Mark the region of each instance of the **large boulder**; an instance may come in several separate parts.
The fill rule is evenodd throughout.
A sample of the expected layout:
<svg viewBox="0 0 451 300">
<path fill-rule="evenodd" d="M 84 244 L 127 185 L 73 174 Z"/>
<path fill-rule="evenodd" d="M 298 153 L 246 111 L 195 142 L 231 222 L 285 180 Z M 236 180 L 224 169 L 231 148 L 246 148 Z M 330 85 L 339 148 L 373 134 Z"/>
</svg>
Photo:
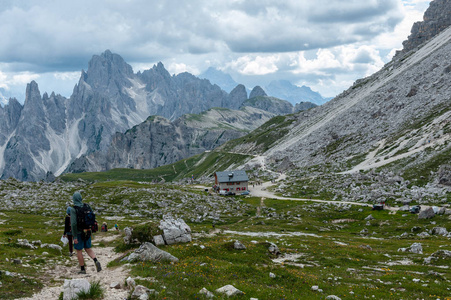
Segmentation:
<svg viewBox="0 0 451 300">
<path fill-rule="evenodd" d="M 190 227 L 186 224 L 184 220 L 180 219 L 175 219 L 171 217 L 165 217 L 160 223 L 159 228 L 163 231 L 163 235 L 165 242 L 169 245 L 179 243 L 184 243 L 191 242 L 192 240 Z"/>
<path fill-rule="evenodd" d="M 432 234 L 435 235 L 447 236 L 448 234 L 448 232 L 446 228 L 442 227 L 434 227 L 432 230 Z"/>
<path fill-rule="evenodd" d="M 158 248 L 151 243 L 147 242 L 142 244 L 138 249 L 128 256 L 122 259 L 122 261 L 134 262 L 135 261 L 147 261 L 158 262 L 162 261 L 179 262 L 178 258 L 175 257 L 169 253 Z"/>
<path fill-rule="evenodd" d="M 63 290 L 63 300 L 71 300 L 77 298 L 77 293 L 81 292 L 82 291 L 88 292 L 90 288 L 90 283 L 85 279 L 74 279 L 70 280 L 66 280 L 64 281 Z"/>
<path fill-rule="evenodd" d="M 428 207 L 427 209 L 423 210 L 421 210 L 418 216 L 418 219 L 426 219 L 433 218 L 435 215 L 435 213 L 432 207 Z"/>
<path fill-rule="evenodd" d="M 421 243 L 413 243 L 410 247 L 406 248 L 400 248 L 399 247 L 398 252 L 409 252 L 419 254 L 423 254 L 423 251 Z"/>
</svg>

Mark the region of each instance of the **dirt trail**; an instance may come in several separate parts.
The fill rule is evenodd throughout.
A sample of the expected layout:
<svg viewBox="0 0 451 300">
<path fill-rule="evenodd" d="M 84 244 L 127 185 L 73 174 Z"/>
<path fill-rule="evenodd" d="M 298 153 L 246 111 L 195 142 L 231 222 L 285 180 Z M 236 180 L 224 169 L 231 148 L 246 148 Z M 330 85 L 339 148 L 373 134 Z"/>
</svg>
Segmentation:
<svg viewBox="0 0 451 300">
<path fill-rule="evenodd" d="M 109 286 L 116 281 L 123 284 L 128 276 L 128 270 L 123 266 L 108 269 L 107 264 L 122 255 L 119 253 L 115 253 L 113 247 L 98 247 L 99 242 L 108 242 L 120 237 L 120 235 L 105 235 L 101 233 L 92 241 L 93 245 L 93 249 L 102 265 L 102 272 L 97 272 L 93 261 L 84 251 L 85 262 L 87 274 L 78 274 L 79 269 L 77 259 L 75 255 L 70 258 L 70 265 L 68 266 L 61 264 L 55 266 L 51 269 L 46 271 L 46 275 L 57 282 L 50 283 L 46 283 L 43 289 L 38 293 L 29 298 L 20 298 L 23 300 L 32 300 L 57 299 L 63 290 L 64 279 L 86 279 L 90 282 L 99 281 L 104 289 L 104 299 L 113 300 L 123 300 L 127 298 L 128 294 L 128 290 L 120 289 L 113 289 Z M 65 246 L 63 253 L 68 249 Z"/>
</svg>

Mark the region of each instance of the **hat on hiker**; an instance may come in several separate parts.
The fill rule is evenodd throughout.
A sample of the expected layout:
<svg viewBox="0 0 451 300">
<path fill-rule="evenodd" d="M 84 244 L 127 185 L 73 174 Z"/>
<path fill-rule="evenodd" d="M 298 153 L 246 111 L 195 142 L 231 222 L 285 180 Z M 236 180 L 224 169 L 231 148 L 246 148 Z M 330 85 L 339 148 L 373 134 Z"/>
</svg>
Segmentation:
<svg viewBox="0 0 451 300">
<path fill-rule="evenodd" d="M 68 207 L 66 211 L 67 214 L 70 214 L 71 208 L 72 207 Z"/>
<path fill-rule="evenodd" d="M 80 193 L 79 192 L 75 192 L 73 195 L 73 200 L 74 206 L 80 206 L 84 205 L 82 203 L 82 197 Z"/>
</svg>

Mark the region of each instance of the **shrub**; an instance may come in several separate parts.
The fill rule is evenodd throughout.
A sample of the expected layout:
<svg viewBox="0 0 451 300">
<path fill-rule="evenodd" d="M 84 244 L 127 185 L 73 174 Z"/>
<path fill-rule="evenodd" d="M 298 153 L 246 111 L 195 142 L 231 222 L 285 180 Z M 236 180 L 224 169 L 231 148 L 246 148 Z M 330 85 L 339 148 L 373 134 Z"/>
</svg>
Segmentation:
<svg viewBox="0 0 451 300">
<path fill-rule="evenodd" d="M 158 224 L 150 222 L 144 224 L 138 225 L 133 228 L 132 235 L 132 241 L 136 240 L 140 243 L 148 242 L 152 242 L 153 240 L 153 236 L 157 235 L 161 235 L 163 233 L 161 229 L 158 228 Z"/>
</svg>

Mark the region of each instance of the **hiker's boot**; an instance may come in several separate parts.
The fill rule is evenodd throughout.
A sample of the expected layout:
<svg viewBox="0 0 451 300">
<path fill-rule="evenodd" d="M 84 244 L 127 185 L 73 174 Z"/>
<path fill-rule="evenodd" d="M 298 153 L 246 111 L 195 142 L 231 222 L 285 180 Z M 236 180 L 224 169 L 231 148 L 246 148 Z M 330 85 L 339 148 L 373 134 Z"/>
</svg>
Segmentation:
<svg viewBox="0 0 451 300">
<path fill-rule="evenodd" d="M 97 272 L 100 272 L 102 270 L 101 265 L 99 261 L 96 261 L 95 264 Z"/>
<path fill-rule="evenodd" d="M 82 270 L 81 270 L 77 273 L 80 274 L 86 274 L 86 270 L 84 269 Z"/>
</svg>

